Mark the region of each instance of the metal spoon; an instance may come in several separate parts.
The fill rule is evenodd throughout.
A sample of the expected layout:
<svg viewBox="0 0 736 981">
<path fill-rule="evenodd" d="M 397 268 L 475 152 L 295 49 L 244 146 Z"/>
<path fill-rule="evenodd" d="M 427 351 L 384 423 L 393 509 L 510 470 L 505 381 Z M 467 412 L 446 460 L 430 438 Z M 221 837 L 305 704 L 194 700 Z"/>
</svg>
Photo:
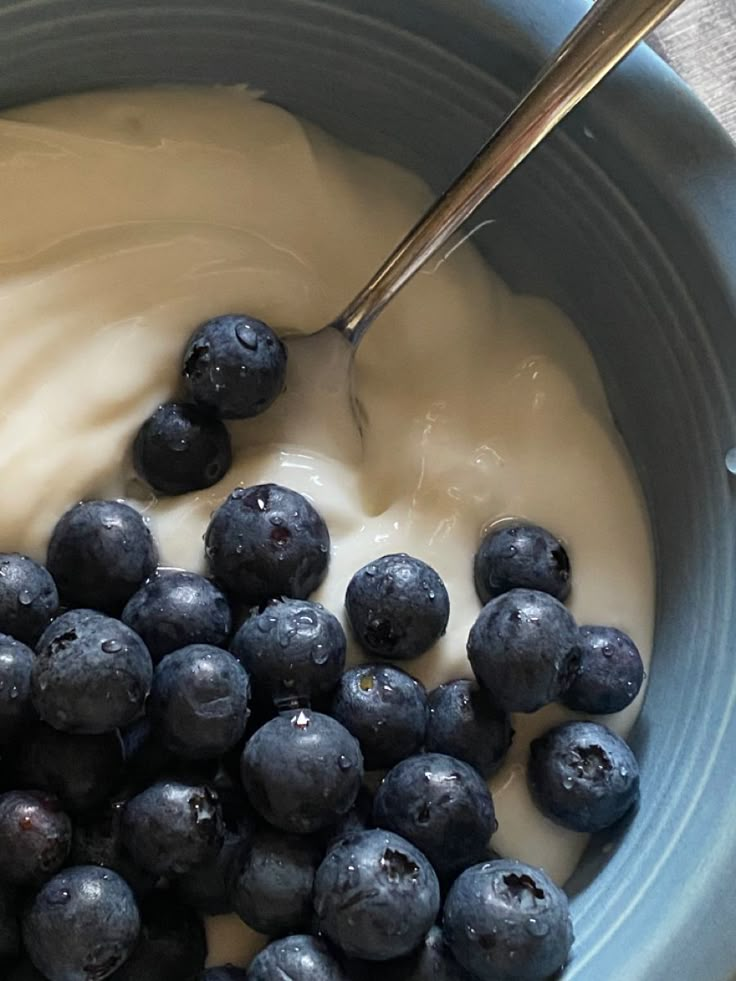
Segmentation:
<svg viewBox="0 0 736 981">
<path fill-rule="evenodd" d="M 597 0 L 588 13 L 566 39 L 529 90 L 467 167 L 421 218 L 375 274 L 338 317 L 309 340 L 329 332 L 337 332 L 348 342 L 350 359 L 371 324 L 389 302 L 426 262 L 441 248 L 463 223 L 554 128 L 630 51 L 643 38 L 680 4 L 683 0 Z"/>
</svg>

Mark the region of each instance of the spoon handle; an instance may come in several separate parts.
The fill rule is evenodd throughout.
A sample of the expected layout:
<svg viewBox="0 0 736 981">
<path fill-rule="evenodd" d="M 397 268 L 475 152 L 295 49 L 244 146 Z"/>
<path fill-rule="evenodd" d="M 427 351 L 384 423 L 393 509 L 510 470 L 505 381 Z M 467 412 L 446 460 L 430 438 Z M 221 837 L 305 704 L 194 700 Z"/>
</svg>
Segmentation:
<svg viewBox="0 0 736 981">
<path fill-rule="evenodd" d="M 526 94 L 467 167 L 423 216 L 368 283 L 330 326 L 340 331 L 353 345 L 357 345 L 366 330 L 386 305 L 413 276 L 447 241 L 490 194 L 633 47 L 679 5 L 683 0 L 598 0 L 563 43 Z"/>
</svg>

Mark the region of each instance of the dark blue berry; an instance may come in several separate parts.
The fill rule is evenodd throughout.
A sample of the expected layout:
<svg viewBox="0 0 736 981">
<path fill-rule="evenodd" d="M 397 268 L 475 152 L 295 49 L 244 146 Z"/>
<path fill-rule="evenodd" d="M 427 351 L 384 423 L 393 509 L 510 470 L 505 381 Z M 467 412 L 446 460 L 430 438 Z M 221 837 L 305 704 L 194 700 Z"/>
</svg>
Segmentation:
<svg viewBox="0 0 736 981">
<path fill-rule="evenodd" d="M 18 954 L 20 943 L 20 933 L 18 919 L 18 906 L 15 893 L 10 886 L 0 882 L 0 958 L 13 958 Z"/>
<path fill-rule="evenodd" d="M 417 752 L 423 745 L 427 720 L 427 702 L 425 688 L 419 681 L 400 669 L 391 665 L 359 665 L 343 673 L 331 704 L 330 714 L 340 721 L 359 741 L 366 769 L 384 769 Z"/>
<path fill-rule="evenodd" d="M 375 961 L 382 961 L 405 955 L 418 946 L 436 919 L 440 903 L 440 893 L 437 878 L 427 858 L 408 841 L 387 831 L 375 830 L 349 836 L 333 846 L 318 869 L 315 881 L 315 907 L 320 931 L 349 956 Z"/>
<path fill-rule="evenodd" d="M 99 734 L 128 724 L 140 714 L 151 685 L 153 668 L 150 656 L 140 637 L 122 622 L 91 610 L 73 610 L 62 615 L 50 625 L 39 640 L 32 675 L 33 704 L 41 719 L 60 730 L 79 734 Z"/>
<path fill-rule="evenodd" d="M 226 965 L 208 968 L 199 976 L 199 981 L 250 981 L 250 976 L 246 970 L 232 965 Z"/>
<path fill-rule="evenodd" d="M 611 826 L 624 816 L 639 800 L 639 768 L 637 760 L 627 743 L 608 728 L 595 722 L 572 721 L 556 726 L 531 743 L 528 771 L 529 785 L 536 804 L 547 817 L 566 828 L 582 832 L 596 832 Z"/>
<path fill-rule="evenodd" d="M 55 794 L 70 813 L 85 811 L 102 803 L 111 793 L 121 779 L 123 764 L 123 747 L 118 732 L 113 732 L 92 736 L 82 736 L 60 732 L 46 725 L 40 725 L 18 743 L 15 778 L 18 785 L 31 789 L 41 789 Z"/>
<path fill-rule="evenodd" d="M 402 553 L 383 556 L 358 570 L 351 579 L 346 592 L 346 609 L 354 635 L 364 651 L 371 656 L 398 660 L 411 659 L 424 653 L 445 633 L 449 616 L 449 598 L 444 584 L 439 576 L 429 565 L 417 558 Z"/>
<path fill-rule="evenodd" d="M 137 945 L 130 956 L 121 967 L 110 976 L 110 981 L 197 981 L 204 967 L 207 954 L 207 944 L 203 925 L 199 916 L 192 910 L 182 905 L 170 892 L 158 891 L 147 896 L 140 904 L 141 928 Z"/>
<path fill-rule="evenodd" d="M 31 699 L 31 678 L 34 659 L 33 652 L 22 643 L 7 635 L 0 635 L 0 745 L 16 737 L 35 717 Z"/>
<path fill-rule="evenodd" d="M 148 711 L 155 728 L 168 748 L 177 755 L 191 759 L 206 759 L 220 756 L 237 743 L 244 734 L 247 721 L 250 685 L 248 675 L 238 660 L 226 651 L 209 645 L 196 644 L 166 655 L 155 668 Z"/>
<path fill-rule="evenodd" d="M 60 869 L 69 854 L 72 837 L 72 824 L 57 798 L 43 792 L 15 790 L 0 795 L 0 881 L 19 886 L 38 885 L 45 881 Z"/>
<path fill-rule="evenodd" d="M 126 805 L 122 823 L 123 844 L 139 867 L 154 876 L 168 876 L 186 873 L 207 861 L 215 861 L 224 840 L 223 820 L 217 795 L 206 785 L 194 785 L 162 780 L 131 799 Z"/>
<path fill-rule="evenodd" d="M 252 805 L 265 820 L 282 830 L 305 834 L 329 827 L 351 808 L 356 799 L 363 778 L 363 762 L 358 743 L 342 725 L 328 716 L 307 710 L 297 710 L 279 716 L 262 726 L 247 742 L 241 760 L 241 778 Z"/>
<path fill-rule="evenodd" d="M 36 967 L 51 981 L 104 981 L 131 955 L 138 939 L 140 924 L 139 912 L 130 888 L 115 872 L 95 866 L 77 866 L 59 873 L 41 888 L 23 918 L 23 938 L 27 952 Z"/>
<path fill-rule="evenodd" d="M 235 314 L 219 316 L 199 326 L 190 339 L 184 355 L 183 376 L 189 391 L 195 401 L 223 418 L 238 419 L 248 418 L 259 414 L 269 407 L 283 390 L 286 376 L 287 352 L 282 342 L 267 324 L 250 316 Z"/>
<path fill-rule="evenodd" d="M 348 981 L 348 977 L 334 955 L 323 940 L 317 937 L 302 934 L 289 936 L 272 942 L 255 957 L 250 966 L 247 975 L 247 981 L 273 981 L 287 978 L 291 981 Z"/>
<path fill-rule="evenodd" d="M 48 548 L 47 566 L 56 583 L 63 602 L 66 606 L 88 607 L 117 615 L 131 596 L 156 569 L 157 548 L 144 519 L 137 511 L 121 501 L 88 501 L 77 504 L 65 513 L 54 528 Z"/>
<path fill-rule="evenodd" d="M 561 541 L 544 529 L 535 525 L 516 524 L 490 531 L 483 539 L 476 554 L 474 564 L 474 575 L 476 590 L 482 603 L 515 588 L 537 590 L 550 594 L 562 602 L 569 596 L 571 572 L 568 555 Z"/>
<path fill-rule="evenodd" d="M 580 628 L 579 640 L 580 664 L 571 684 L 561 698 L 565 705 L 576 711 L 594 714 L 610 714 L 618 712 L 627 707 L 638 694 L 644 679 L 644 666 L 638 649 L 631 638 L 621 631 L 611 627 L 597 626 L 584 626 Z"/>
<path fill-rule="evenodd" d="M 245 602 L 255 605 L 274 598 L 286 597 L 305 599 L 316 589 L 325 577 L 329 561 L 330 539 L 327 527 L 319 513 L 300 493 L 278 485 L 270 483 L 235 489 L 213 515 L 205 536 L 206 554 L 213 576 L 228 590 Z"/>
<path fill-rule="evenodd" d="M 159 406 L 140 428 L 133 443 L 133 458 L 136 471 L 156 492 L 165 495 L 179 495 L 211 487 L 224 477 L 231 465 L 232 459 L 230 436 L 224 424 L 193 405 L 185 403 L 166 403 Z"/>
<path fill-rule="evenodd" d="M 191 644 L 210 644 L 216 646 L 226 646 L 232 629 L 232 616 L 228 601 L 219 588 L 208 579 L 191 572 L 176 570 L 161 570 L 145 583 L 129 600 L 120 618 L 143 639 L 154 661 L 158 661 L 167 654 Z"/>
<path fill-rule="evenodd" d="M 236 634 L 231 645 L 232 652 L 244 665 L 261 691 L 269 695 L 276 704 L 307 704 L 312 700 L 330 692 L 337 683 L 345 663 L 346 641 L 343 629 L 338 619 L 321 605 L 307 600 L 287 599 L 271 603 L 263 610 L 246 619 Z"/>
<path fill-rule="evenodd" d="M 566 964 L 573 939 L 573 934 L 567 898 L 542 870 L 512 860 L 500 860 L 477 865 L 465 871 L 454 883 L 445 902 L 443 920 L 445 938 L 458 962 L 478 981 L 536 981 L 549 977 Z"/>
<path fill-rule="evenodd" d="M 558 699 L 568 686 L 578 667 L 578 630 L 572 615 L 558 600 L 543 592 L 524 589 L 514 589 L 492 600 L 483 608 L 469 634 L 467 652 L 474 673 L 498 707 L 509 712 L 532 712 Z"/>
<path fill-rule="evenodd" d="M 373 811 L 373 794 L 365 785 L 361 787 L 352 808 L 342 816 L 331 830 L 328 840 L 332 843 L 351 834 L 373 829 L 372 815 Z"/>
<path fill-rule="evenodd" d="M 323 850 L 318 840 L 310 836 L 289 834 L 265 828 L 255 834 L 247 847 L 240 854 L 232 881 L 232 900 L 235 911 L 246 924 L 258 932 L 273 936 L 280 936 L 309 929 L 311 923 L 314 876 L 323 856 Z"/>
<path fill-rule="evenodd" d="M 463 762 L 437 753 L 412 756 L 398 764 L 387 773 L 375 793 L 373 817 L 376 826 L 395 832 L 410 841 L 425 854 L 434 867 L 441 881 L 449 881 L 465 868 L 486 857 L 489 840 L 497 826 L 492 798 L 485 782 L 474 768 Z"/>
<path fill-rule="evenodd" d="M 55 582 L 47 569 L 25 555 L 17 553 L 0 554 L 0 632 L 7 634 L 26 644 L 32 645 L 58 611 L 59 599 Z"/>
<path fill-rule="evenodd" d="M 488 693 L 474 682 L 466 679 L 460 679 L 439 686 L 429 694 L 428 703 L 429 710 L 425 744 L 426 751 L 441 753 L 454 757 L 472 765 L 486 779 L 498 770 L 512 742 L 513 732 L 508 713 L 496 706 L 489 697 Z"/>
<path fill-rule="evenodd" d="M 123 846 L 122 837 L 122 821 L 127 799 L 121 795 L 119 799 L 108 801 L 103 805 L 76 818 L 73 833 L 69 864 L 74 865 L 96 865 L 111 869 L 116 872 L 124 879 L 137 895 L 143 895 L 154 887 L 155 879 L 137 868 Z"/>
<path fill-rule="evenodd" d="M 430 930 L 419 947 L 409 955 L 382 963 L 380 970 L 381 981 L 473 981 L 470 975 L 458 964 L 445 941 L 442 929 L 435 925 Z M 351 981 L 375 981 L 376 964 L 371 962 L 354 960 L 349 963 Z"/>
</svg>

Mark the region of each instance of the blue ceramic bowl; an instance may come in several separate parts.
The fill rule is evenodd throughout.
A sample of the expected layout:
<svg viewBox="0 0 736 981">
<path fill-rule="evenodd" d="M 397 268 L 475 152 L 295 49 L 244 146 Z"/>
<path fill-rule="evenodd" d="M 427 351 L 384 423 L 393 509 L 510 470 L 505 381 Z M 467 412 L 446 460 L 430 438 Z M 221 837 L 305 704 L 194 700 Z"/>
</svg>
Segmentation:
<svg viewBox="0 0 736 981">
<path fill-rule="evenodd" d="M 651 510 L 659 563 L 658 623 L 654 665 L 647 703 L 633 739 L 644 769 L 641 812 L 610 849 L 594 846 L 574 881 L 577 942 L 565 978 L 592 981 L 725 981 L 736 968 L 731 874 L 736 870 L 736 783 L 732 771 L 736 742 L 736 661 L 734 488 L 723 465 L 724 453 L 736 440 L 736 155 L 730 141 L 672 72 L 647 49 L 637 51 L 493 199 L 485 215 L 495 219 L 491 234 L 475 240 L 511 285 L 550 297 L 576 319 L 599 361 L 616 418 L 637 464 Z M 0 102 L 9 104 L 76 89 L 158 81 L 248 81 L 277 102 L 316 121 L 343 139 L 395 159 L 423 174 L 438 189 L 467 160 L 549 53 L 587 8 L 582 0 L 174 0 L 0 0 Z"/>
</svg>

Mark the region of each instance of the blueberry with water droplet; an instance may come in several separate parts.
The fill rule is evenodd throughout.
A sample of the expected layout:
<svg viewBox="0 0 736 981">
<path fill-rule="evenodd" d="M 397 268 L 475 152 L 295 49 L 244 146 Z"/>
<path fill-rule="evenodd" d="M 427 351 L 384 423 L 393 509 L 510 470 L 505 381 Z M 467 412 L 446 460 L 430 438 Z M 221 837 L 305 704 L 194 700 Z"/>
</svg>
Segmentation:
<svg viewBox="0 0 736 981">
<path fill-rule="evenodd" d="M 57 798 L 44 792 L 13 790 L 0 795 L 0 881 L 18 886 L 37 886 L 48 879 L 64 864 L 71 846 L 72 828 L 71 822 Z"/>
<path fill-rule="evenodd" d="M 136 471 L 158 494 L 175 496 L 211 487 L 222 479 L 230 468 L 232 460 L 230 436 L 223 423 L 194 405 L 174 402 L 160 405 L 139 429 L 133 444 L 133 460 Z"/>
<path fill-rule="evenodd" d="M 319 604 L 305 600 L 286 599 L 271 603 L 245 620 L 233 639 L 230 650 L 244 665 L 261 691 L 269 696 L 277 705 L 294 701 L 305 704 L 332 691 L 337 683 L 344 666 L 346 653 L 346 639 L 342 626 L 335 616 Z"/>
<path fill-rule="evenodd" d="M 35 718 L 31 697 L 31 679 L 34 660 L 33 652 L 24 644 L 9 636 L 0 635 L 0 745 L 6 744 L 21 733 Z"/>
<path fill-rule="evenodd" d="M 428 717 L 425 744 L 427 751 L 442 753 L 461 760 L 475 767 L 486 780 L 500 767 L 511 744 L 513 734 L 508 713 L 496 706 L 487 692 L 469 679 L 459 679 L 440 686 L 430 693 L 428 699 Z"/>
<path fill-rule="evenodd" d="M 639 797 L 639 766 L 633 752 L 625 741 L 605 726 L 594 722 L 575 721 L 558 725 L 531 743 L 528 770 L 529 787 L 536 804 L 547 817 L 566 828 L 582 832 L 597 832 L 613 825 L 637 804 Z"/>
<path fill-rule="evenodd" d="M 579 648 L 580 662 L 571 684 L 562 696 L 564 704 L 576 711 L 594 714 L 609 714 L 619 712 L 630 704 L 639 692 L 644 679 L 644 665 L 638 649 L 631 638 L 623 632 L 612 627 L 596 626 L 582 626 L 579 635 Z"/>
<path fill-rule="evenodd" d="M 246 315 L 233 314 L 216 317 L 199 326 L 191 336 L 184 354 L 183 377 L 190 394 L 197 404 L 225 419 L 244 419 L 260 414 L 272 404 L 284 388 L 287 362 L 287 350 L 273 330 L 265 322 Z"/>
<path fill-rule="evenodd" d="M 348 981 L 348 977 L 334 954 L 323 939 L 305 934 L 283 937 L 268 944 L 252 961 L 247 974 L 247 981 L 274 981 L 274 979 L 289 979 L 289 981 Z M 201 981 L 229 981 L 229 979 L 204 975 Z"/>
<path fill-rule="evenodd" d="M 0 557 L 0 633 L 7 634 L 26 644 L 33 644 L 58 611 L 59 599 L 55 582 L 47 569 L 27 556 L 17 553 L 2 553 Z"/>
<path fill-rule="evenodd" d="M 486 603 L 493 598 L 515 588 L 538 590 L 548 593 L 561 601 L 568 597 L 571 586 L 571 570 L 568 554 L 561 541 L 545 529 L 536 525 L 514 524 L 490 530 L 484 537 L 477 551 L 474 562 L 474 575 L 476 590 L 482 603 Z"/>
<path fill-rule="evenodd" d="M 429 650 L 445 632 L 449 616 L 449 598 L 443 582 L 434 569 L 421 560 L 403 553 L 387 555 L 358 570 L 351 579 L 347 589 L 345 603 L 348 616 L 355 638 L 365 652 L 371 656 L 402 660 L 417 657 Z"/>
<path fill-rule="evenodd" d="M 552 976 L 566 964 L 573 941 L 573 934 L 568 902 L 564 892 L 540 869 L 516 861 L 503 859 L 476 865 L 462 873 L 453 885 L 446 899 L 443 914 L 444 937 L 457 961 L 478 981 L 534 981 Z"/>
</svg>

